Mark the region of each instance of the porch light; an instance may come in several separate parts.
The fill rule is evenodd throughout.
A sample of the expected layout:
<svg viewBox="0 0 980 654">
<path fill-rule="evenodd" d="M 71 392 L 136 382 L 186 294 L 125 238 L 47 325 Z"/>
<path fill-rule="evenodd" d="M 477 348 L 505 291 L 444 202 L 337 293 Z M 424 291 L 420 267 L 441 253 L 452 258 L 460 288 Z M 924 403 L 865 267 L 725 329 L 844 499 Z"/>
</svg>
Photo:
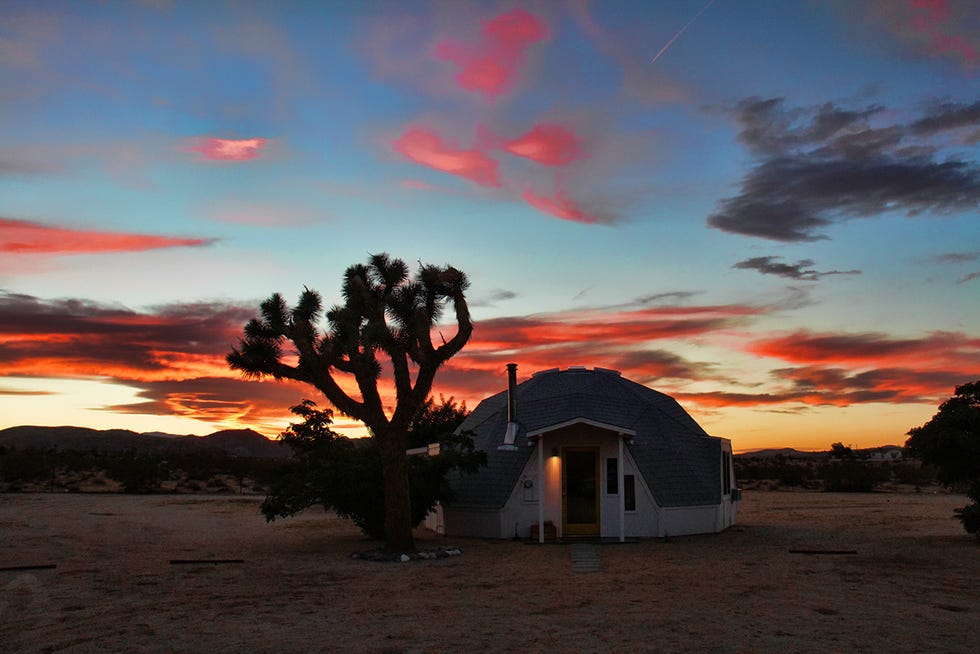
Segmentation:
<svg viewBox="0 0 980 654">
<path fill-rule="evenodd" d="M 559 454 L 559 450 L 557 447 L 553 447 L 551 451 L 551 457 L 559 457 L 560 453 Z"/>
</svg>

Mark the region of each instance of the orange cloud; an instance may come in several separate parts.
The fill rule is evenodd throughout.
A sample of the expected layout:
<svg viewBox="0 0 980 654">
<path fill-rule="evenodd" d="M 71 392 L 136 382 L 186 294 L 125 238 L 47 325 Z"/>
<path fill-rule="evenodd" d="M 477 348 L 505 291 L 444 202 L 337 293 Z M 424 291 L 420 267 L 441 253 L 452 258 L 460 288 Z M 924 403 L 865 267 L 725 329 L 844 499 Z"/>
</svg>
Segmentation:
<svg viewBox="0 0 980 654">
<path fill-rule="evenodd" d="M 505 149 L 512 154 L 523 157 L 548 166 L 562 166 L 583 157 L 580 141 L 573 131 L 561 126 L 549 124 L 539 124 L 526 134 L 506 144 Z"/>
<path fill-rule="evenodd" d="M 598 216 L 583 209 L 577 202 L 566 197 L 559 191 L 554 198 L 538 195 L 529 189 L 524 191 L 523 197 L 528 204 L 540 211 L 563 220 L 590 224 L 604 222 L 609 222 L 609 218 L 604 220 Z"/>
<path fill-rule="evenodd" d="M 480 40 L 476 43 L 464 43 L 447 39 L 435 44 L 434 53 L 437 58 L 453 63 L 460 68 L 455 78 L 460 87 L 470 92 L 480 92 L 491 98 L 510 90 L 524 62 L 525 52 L 530 45 L 547 37 L 547 28 L 537 16 L 521 9 L 515 9 L 486 22 L 482 27 Z"/>
<path fill-rule="evenodd" d="M 786 335 L 757 341 L 749 345 L 748 349 L 751 353 L 801 364 L 829 364 L 859 366 L 906 366 L 912 363 L 930 369 L 949 364 L 959 367 L 964 362 L 980 362 L 980 339 L 971 338 L 964 334 L 937 332 L 923 338 L 913 339 L 896 339 L 877 333 L 839 334 L 823 334 L 799 331 Z"/>
<path fill-rule="evenodd" d="M 412 161 L 446 173 L 466 178 L 483 186 L 494 187 L 501 187 L 497 162 L 482 152 L 474 149 L 469 150 L 457 149 L 445 143 L 437 132 L 423 128 L 410 128 L 391 144 L 394 149 Z"/>
<path fill-rule="evenodd" d="M 754 407 L 765 410 L 800 411 L 816 406 L 844 406 L 869 403 L 933 403 L 949 395 L 955 385 L 974 379 L 980 358 L 980 340 L 961 334 L 936 333 L 917 339 L 900 339 L 881 334 L 813 333 L 805 331 L 772 335 L 743 345 L 748 352 L 789 362 L 788 366 L 769 371 L 770 381 L 757 389 L 731 377 L 719 361 L 688 359 L 672 350 L 669 343 L 697 341 L 719 345 L 772 309 L 763 306 L 721 305 L 602 308 L 480 320 L 469 345 L 443 368 L 432 391 L 466 401 L 469 407 L 505 387 L 504 363 L 518 361 L 523 376 L 539 370 L 577 365 L 618 369 L 627 377 L 667 392 L 682 402 L 705 408 Z M 111 411 L 183 416 L 225 425 L 255 426 L 270 434 L 282 429 L 289 417 L 286 409 L 304 396 L 323 402 L 315 388 L 301 384 L 258 383 L 242 379 L 225 364 L 224 355 L 241 334 L 244 323 L 255 314 L 255 307 L 207 303 L 169 305 L 142 312 L 80 300 L 49 300 L 0 292 L 0 367 L 7 376 L 104 379 L 135 388 L 142 402 L 105 408 Z M 396 399 L 384 373 L 379 390 L 390 408 Z M 358 385 L 347 375 L 338 375 L 338 383 L 356 398 Z M 708 383 L 717 389 L 692 393 L 689 385 L 696 382 L 699 389 Z"/>
<path fill-rule="evenodd" d="M 180 238 L 138 234 L 70 229 L 28 221 L 0 218 L 0 252 L 19 254 L 82 254 L 143 251 L 164 248 L 208 245 L 214 242 L 213 239 L 202 239 Z"/>
<path fill-rule="evenodd" d="M 261 138 L 235 139 L 224 139 L 212 137 L 199 139 L 195 144 L 184 148 L 188 151 L 199 153 L 203 159 L 218 161 L 245 161 L 258 158 L 262 149 L 267 145 L 268 139 Z"/>
</svg>

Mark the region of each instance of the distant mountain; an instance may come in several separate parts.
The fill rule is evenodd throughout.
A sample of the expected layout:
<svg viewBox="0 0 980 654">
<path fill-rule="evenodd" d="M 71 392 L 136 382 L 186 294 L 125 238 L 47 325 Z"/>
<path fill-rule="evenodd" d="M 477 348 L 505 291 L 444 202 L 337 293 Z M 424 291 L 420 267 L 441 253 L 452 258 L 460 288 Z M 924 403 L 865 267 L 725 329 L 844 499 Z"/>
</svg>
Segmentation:
<svg viewBox="0 0 980 654">
<path fill-rule="evenodd" d="M 0 446 L 22 449 L 27 448 L 114 452 L 128 451 L 143 452 L 164 452 L 168 451 L 195 452 L 218 451 L 235 456 L 265 458 L 285 458 L 290 456 L 290 448 L 281 442 L 271 440 L 251 429 L 218 431 L 205 436 L 167 434 L 160 432 L 139 433 L 128 430 L 99 430 L 69 426 L 54 427 L 34 426 L 19 426 L 0 430 Z"/>
<path fill-rule="evenodd" d="M 770 448 L 743 452 L 736 455 L 736 457 L 751 458 L 766 458 L 783 457 L 789 459 L 807 459 L 830 458 L 830 451 L 802 451 L 791 448 Z M 882 446 L 852 450 L 856 459 L 873 459 L 900 460 L 903 448 L 895 445 L 884 445 Z"/>
<path fill-rule="evenodd" d="M 828 452 L 822 451 L 802 451 L 791 448 L 769 448 L 757 450 L 741 452 L 735 457 L 752 458 L 770 458 L 781 457 L 793 459 L 824 458 L 828 457 Z"/>
</svg>

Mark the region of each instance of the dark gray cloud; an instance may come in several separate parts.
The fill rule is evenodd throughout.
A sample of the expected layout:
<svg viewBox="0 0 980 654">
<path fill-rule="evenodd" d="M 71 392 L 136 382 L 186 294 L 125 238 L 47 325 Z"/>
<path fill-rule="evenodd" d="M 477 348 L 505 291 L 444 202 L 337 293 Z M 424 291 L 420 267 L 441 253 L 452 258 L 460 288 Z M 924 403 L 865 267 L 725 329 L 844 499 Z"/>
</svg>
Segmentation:
<svg viewBox="0 0 980 654">
<path fill-rule="evenodd" d="M 931 262 L 946 264 L 954 264 L 969 263 L 980 260 L 980 250 L 969 252 L 958 252 L 944 253 L 930 258 Z"/>
<path fill-rule="evenodd" d="M 80 299 L 44 299 L 28 295 L 0 292 L 0 364 L 19 372 L 33 370 L 39 375 L 67 370 L 76 374 L 82 371 L 133 379 L 167 370 L 172 363 L 167 353 L 182 356 L 223 356 L 237 340 L 246 321 L 257 313 L 253 308 L 226 303 L 185 303 L 160 306 L 145 312 L 139 312 L 117 305 L 108 305 Z M 36 360 L 44 361 L 50 372 L 31 364 Z"/>
<path fill-rule="evenodd" d="M 673 292 L 666 292 L 642 296 L 635 299 L 635 303 L 642 305 L 665 304 L 673 304 L 686 301 L 703 292 L 700 291 L 675 291 Z"/>
<path fill-rule="evenodd" d="M 956 284 L 961 284 L 972 281 L 976 279 L 980 278 L 980 271 L 976 271 L 968 274 L 957 280 Z"/>
<path fill-rule="evenodd" d="M 493 289 L 486 296 L 478 298 L 469 302 L 469 305 L 473 307 L 479 307 L 494 306 L 499 302 L 515 299 L 519 295 L 515 292 L 504 289 Z"/>
<path fill-rule="evenodd" d="M 978 101 L 968 105 L 949 102 L 945 102 L 935 105 L 930 114 L 913 122 L 909 127 L 913 133 L 929 135 L 946 131 L 964 128 L 975 130 L 980 129 L 980 99 Z M 973 132 L 969 142 L 974 142 L 980 132 Z"/>
<path fill-rule="evenodd" d="M 941 160 L 938 147 L 926 139 L 971 126 L 980 127 L 980 112 L 973 105 L 939 104 L 930 113 L 907 125 L 872 126 L 886 117 L 885 108 L 875 105 L 856 110 L 843 109 L 828 103 L 809 109 L 786 108 L 782 99 L 749 98 L 730 109 L 743 128 L 738 138 L 759 160 L 742 180 L 739 195 L 721 200 L 717 211 L 707 218 L 708 225 L 732 233 L 786 242 L 812 241 L 827 238 L 823 229 L 840 221 L 878 215 L 891 211 L 903 211 L 908 215 L 943 214 L 980 207 L 980 167 L 975 160 L 949 153 Z"/>
<path fill-rule="evenodd" d="M 837 270 L 825 271 L 820 271 L 813 269 L 814 262 L 809 259 L 800 260 L 794 264 L 784 263 L 777 261 L 782 257 L 770 256 L 748 258 L 733 265 L 735 269 L 755 270 L 763 274 L 769 274 L 796 280 L 817 281 L 822 277 L 836 275 L 852 275 L 861 274 L 861 270 L 853 270 L 841 271 Z"/>
</svg>

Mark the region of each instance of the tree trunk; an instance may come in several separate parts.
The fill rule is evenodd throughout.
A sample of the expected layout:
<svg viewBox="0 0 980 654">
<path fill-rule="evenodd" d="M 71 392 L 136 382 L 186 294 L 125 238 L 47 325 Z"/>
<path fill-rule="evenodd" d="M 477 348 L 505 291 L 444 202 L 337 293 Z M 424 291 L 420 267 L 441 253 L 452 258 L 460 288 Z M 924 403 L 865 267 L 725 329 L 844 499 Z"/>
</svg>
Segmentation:
<svg viewBox="0 0 980 654">
<path fill-rule="evenodd" d="M 406 457 L 406 449 L 407 433 L 395 430 L 383 435 L 380 446 L 383 470 L 385 515 L 385 552 L 410 552 L 415 550 L 412 528 L 412 519 Z"/>
</svg>

